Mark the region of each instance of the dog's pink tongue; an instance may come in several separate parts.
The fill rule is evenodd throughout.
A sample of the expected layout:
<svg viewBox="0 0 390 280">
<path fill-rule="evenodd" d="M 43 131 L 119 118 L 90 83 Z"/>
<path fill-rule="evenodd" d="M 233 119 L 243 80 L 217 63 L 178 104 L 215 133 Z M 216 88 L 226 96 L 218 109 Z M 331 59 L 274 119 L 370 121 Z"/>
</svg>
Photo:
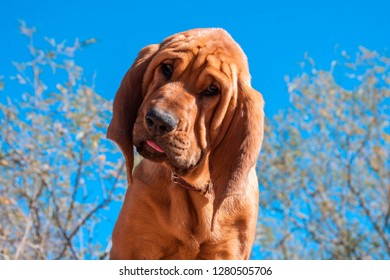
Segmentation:
<svg viewBox="0 0 390 280">
<path fill-rule="evenodd" d="M 150 146 L 156 150 L 161 153 L 165 152 L 164 151 L 159 145 L 152 140 L 147 140 L 146 143 Z"/>
</svg>

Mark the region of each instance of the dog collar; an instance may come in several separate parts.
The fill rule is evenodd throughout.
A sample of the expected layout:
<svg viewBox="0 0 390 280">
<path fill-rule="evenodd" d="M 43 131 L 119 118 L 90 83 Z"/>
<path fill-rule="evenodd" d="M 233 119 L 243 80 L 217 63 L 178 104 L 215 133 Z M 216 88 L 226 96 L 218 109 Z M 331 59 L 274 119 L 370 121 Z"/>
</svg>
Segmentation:
<svg viewBox="0 0 390 280">
<path fill-rule="evenodd" d="M 195 188 L 194 186 L 190 184 L 178 175 L 174 173 L 172 173 L 171 178 L 172 182 L 188 190 L 201 192 L 201 193 L 205 194 L 206 193 L 211 193 L 212 189 L 213 189 L 211 181 L 207 183 L 207 185 L 202 189 Z"/>
</svg>

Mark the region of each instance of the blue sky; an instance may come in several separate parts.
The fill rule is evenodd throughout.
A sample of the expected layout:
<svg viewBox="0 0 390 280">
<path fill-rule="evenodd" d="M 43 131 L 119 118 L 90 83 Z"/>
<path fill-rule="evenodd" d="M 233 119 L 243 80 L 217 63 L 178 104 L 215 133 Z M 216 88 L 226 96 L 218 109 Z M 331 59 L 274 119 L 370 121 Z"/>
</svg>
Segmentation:
<svg viewBox="0 0 390 280">
<path fill-rule="evenodd" d="M 167 36 L 174 33 L 197 27 L 221 27 L 227 29 L 248 55 L 253 86 L 263 94 L 266 102 L 266 112 L 269 117 L 288 104 L 288 96 L 284 79 L 285 75 L 296 76 L 300 71 L 298 64 L 303 58 L 305 52 L 315 59 L 320 68 L 328 68 L 336 53 L 342 49 L 352 54 L 356 52 L 359 45 L 388 53 L 390 45 L 390 0 L 352 1 L 343 1 L 339 0 L 317 1 L 302 0 L 294 1 L 209 1 L 114 1 L 92 1 L 70 0 L 64 1 L 40 0 L 32 1 L 2 0 L 0 12 L 0 75 L 8 76 L 14 73 L 10 62 L 27 59 L 26 40 L 18 33 L 18 19 L 26 21 L 29 26 L 35 26 L 38 30 L 38 36 L 54 37 L 57 41 L 66 40 L 72 43 L 75 38 L 86 39 L 94 36 L 99 42 L 77 56 L 76 60 L 85 70 L 89 78 L 96 71 L 96 90 L 106 98 L 112 99 L 123 75 L 132 62 L 140 48 L 148 44 L 159 42 Z"/>
<path fill-rule="evenodd" d="M 171 34 L 193 28 L 204 27 L 221 27 L 227 30 L 242 47 L 248 56 L 253 86 L 262 93 L 266 102 L 265 112 L 269 118 L 280 109 L 286 107 L 289 101 L 284 75 L 296 76 L 300 73 L 299 65 L 306 52 L 315 59 L 319 68 L 329 69 L 331 62 L 341 50 L 345 50 L 350 54 L 354 54 L 360 45 L 390 54 L 390 0 L 352 1 L 333 0 L 323 1 L 306 0 L 290 1 L 261 1 L 202 1 L 97 1 L 69 0 L 65 1 L 41 0 L 30 1 L 2 0 L 0 6 L 0 75 L 7 77 L 14 75 L 16 71 L 10 62 L 28 60 L 27 41 L 18 31 L 18 19 L 24 20 L 30 26 L 35 26 L 38 30 L 37 37 L 47 37 L 71 43 L 77 38 L 83 40 L 93 37 L 97 39 L 98 43 L 87 48 L 76 56 L 76 62 L 84 68 L 87 78 L 92 76 L 96 72 L 96 91 L 108 99 L 113 99 L 122 77 L 141 48 L 147 44 L 158 43 Z M 5 94 L 15 98 L 19 95 L 12 96 L 16 82 L 6 79 L 6 90 L 0 93 L 0 101 Z M 116 218 L 117 208 L 113 214 Z"/>
</svg>

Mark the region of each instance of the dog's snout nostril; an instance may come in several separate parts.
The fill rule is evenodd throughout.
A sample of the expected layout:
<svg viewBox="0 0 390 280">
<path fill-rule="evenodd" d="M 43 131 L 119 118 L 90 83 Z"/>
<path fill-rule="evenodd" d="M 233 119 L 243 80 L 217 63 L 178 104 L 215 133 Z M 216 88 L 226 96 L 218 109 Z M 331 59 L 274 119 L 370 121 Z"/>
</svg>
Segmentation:
<svg viewBox="0 0 390 280">
<path fill-rule="evenodd" d="M 148 128 L 152 128 L 154 124 L 153 120 L 149 117 L 146 117 L 146 123 Z"/>
<path fill-rule="evenodd" d="M 155 108 L 151 108 L 147 113 L 145 117 L 145 119 L 146 125 L 150 132 L 151 132 L 155 135 L 162 135 L 171 131 L 175 129 L 177 125 L 177 120 L 171 115 L 163 111 L 159 110 Z"/>
<path fill-rule="evenodd" d="M 163 133 L 167 130 L 166 126 L 162 125 L 159 127 L 159 131 L 162 133 Z"/>
</svg>

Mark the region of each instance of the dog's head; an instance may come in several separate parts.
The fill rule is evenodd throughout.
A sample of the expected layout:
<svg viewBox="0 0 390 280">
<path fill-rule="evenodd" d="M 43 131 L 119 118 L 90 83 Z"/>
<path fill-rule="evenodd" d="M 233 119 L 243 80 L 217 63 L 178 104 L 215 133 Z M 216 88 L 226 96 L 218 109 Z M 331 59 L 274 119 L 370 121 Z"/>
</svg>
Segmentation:
<svg viewBox="0 0 390 280">
<path fill-rule="evenodd" d="M 164 163 L 180 176 L 186 176 L 198 168 L 208 169 L 215 191 L 215 205 L 219 205 L 226 196 L 244 192 L 249 171 L 254 165 L 261 146 L 263 134 L 263 101 L 261 95 L 251 87 L 246 55 L 226 31 L 219 29 L 195 29 L 168 37 L 161 44 L 148 46 L 143 49 L 125 76 L 115 97 L 112 121 L 108 130 L 108 137 L 118 144 L 126 157 L 128 177 L 130 182 L 133 164 L 133 144 L 144 158 L 157 162 Z"/>
</svg>

